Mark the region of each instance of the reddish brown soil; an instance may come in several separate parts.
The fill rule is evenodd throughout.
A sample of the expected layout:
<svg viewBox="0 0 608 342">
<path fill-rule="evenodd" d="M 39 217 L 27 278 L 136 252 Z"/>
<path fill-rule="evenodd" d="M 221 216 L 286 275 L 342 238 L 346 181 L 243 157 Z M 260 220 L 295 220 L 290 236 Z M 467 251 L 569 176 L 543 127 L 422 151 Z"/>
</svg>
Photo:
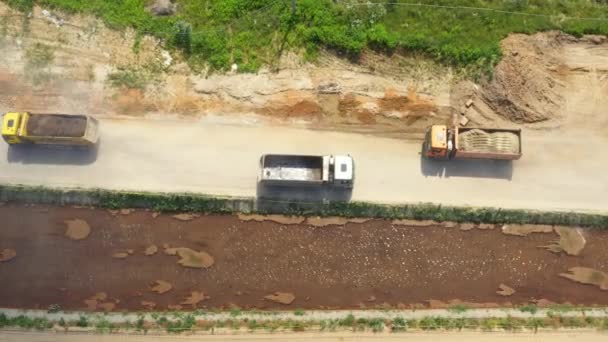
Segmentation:
<svg viewBox="0 0 608 342">
<path fill-rule="evenodd" d="M 202 216 L 189 221 L 180 221 L 167 214 L 152 218 L 152 212 L 136 211 L 129 215 L 114 215 L 103 210 L 49 207 L 0 206 L 1 235 L 0 248 L 15 250 L 17 257 L 0 265 L 0 305 L 6 307 L 46 309 L 50 304 L 58 304 L 67 309 L 140 310 L 146 305 L 159 311 L 200 300 L 195 306 L 212 308 L 237 306 L 245 308 L 349 308 L 381 306 L 420 306 L 430 300 L 447 302 L 454 300 L 477 303 L 520 304 L 540 299 L 578 304 L 608 304 L 608 293 L 593 285 L 581 284 L 559 276 L 574 267 L 586 267 L 608 272 L 608 232 L 592 230 L 584 231 L 587 243 L 579 256 L 552 253 L 541 248 L 557 238 L 553 233 L 538 233 L 523 237 L 502 234 L 499 229 L 461 231 L 457 228 L 394 226 L 389 221 L 377 220 L 316 228 L 303 224 L 284 225 L 274 222 L 241 221 L 235 216 Z M 207 253 L 215 259 L 210 268 L 188 268 L 177 263 L 178 258 L 164 253 L 144 255 L 150 245 L 187 248 Z M 73 241 L 65 236 L 65 220 L 82 219 L 91 225 L 91 233 L 85 240 Z M 293 294 L 296 298 L 289 306 L 263 298 L 276 292 Z M 149 290 L 158 279 L 172 284 L 172 290 L 160 295 Z M 114 251 L 131 249 L 135 252 L 126 259 L 111 258 Z M 506 284 L 515 291 L 509 298 L 497 294 L 500 284 Z M 103 300 L 94 296 L 100 293 L 108 294 Z M 86 303 L 96 297 L 95 305 Z M 188 302 L 195 292 L 200 295 Z"/>
<path fill-rule="evenodd" d="M 27 124 L 27 130 L 30 135 L 37 136 L 48 136 L 71 137 L 80 137 L 84 136 L 86 130 L 87 120 L 85 116 L 67 115 L 45 115 L 41 114 L 39 115 L 31 115 Z"/>
</svg>

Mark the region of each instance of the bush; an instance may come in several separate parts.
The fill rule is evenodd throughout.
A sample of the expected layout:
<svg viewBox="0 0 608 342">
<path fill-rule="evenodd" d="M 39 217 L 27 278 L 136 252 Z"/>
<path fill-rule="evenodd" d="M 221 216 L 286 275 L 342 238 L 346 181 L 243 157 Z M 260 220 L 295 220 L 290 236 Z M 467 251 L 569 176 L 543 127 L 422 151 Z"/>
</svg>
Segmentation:
<svg viewBox="0 0 608 342">
<path fill-rule="evenodd" d="M 108 74 L 107 79 L 111 86 L 118 88 L 143 89 L 147 86 L 148 80 L 146 76 L 142 72 L 130 69 L 124 69 Z"/>
<path fill-rule="evenodd" d="M 369 328 L 371 328 L 373 332 L 382 332 L 384 329 L 385 323 L 384 325 L 384 320 L 380 318 L 372 318 L 374 319 L 370 319 L 367 323 Z"/>
<path fill-rule="evenodd" d="M 88 318 L 85 316 L 79 316 L 79 318 L 77 322 L 76 321 L 76 326 L 78 327 L 85 328 L 89 326 Z"/>
<path fill-rule="evenodd" d="M 355 318 L 354 315 L 350 314 L 344 318 L 339 320 L 338 322 L 339 326 L 346 327 L 350 327 L 354 326 L 355 322 Z"/>
<path fill-rule="evenodd" d="M 535 305 L 526 305 L 521 307 L 518 309 L 522 312 L 527 312 L 533 315 L 538 311 L 538 307 Z"/>
<path fill-rule="evenodd" d="M 406 331 L 407 329 L 407 324 L 405 320 L 402 317 L 398 317 L 394 319 L 393 320 L 391 324 L 391 331 L 395 332 L 399 332 Z"/>
</svg>

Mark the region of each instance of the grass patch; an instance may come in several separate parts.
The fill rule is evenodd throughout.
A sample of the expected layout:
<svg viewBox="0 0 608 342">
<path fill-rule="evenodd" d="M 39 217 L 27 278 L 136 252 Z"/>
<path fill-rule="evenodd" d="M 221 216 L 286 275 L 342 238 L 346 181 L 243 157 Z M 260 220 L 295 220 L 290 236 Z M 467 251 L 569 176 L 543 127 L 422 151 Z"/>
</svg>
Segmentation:
<svg viewBox="0 0 608 342">
<path fill-rule="evenodd" d="M 390 325 L 391 331 L 396 332 L 402 332 L 407 330 L 407 324 L 406 320 L 401 317 L 394 318 Z"/>
<path fill-rule="evenodd" d="M 79 316 L 79 318 L 75 325 L 78 327 L 85 328 L 89 326 L 89 322 L 87 317 L 85 316 Z"/>
<path fill-rule="evenodd" d="M 34 0 L 7 0 L 6 3 L 11 7 L 26 13 L 30 12 L 33 8 Z"/>
<path fill-rule="evenodd" d="M 401 317 L 396 317 L 391 322 L 379 317 L 373 318 L 356 318 L 351 314 L 340 319 L 295 321 L 291 319 L 256 320 L 242 319 L 230 319 L 219 321 L 202 321 L 197 323 L 195 317 L 191 314 L 184 314 L 172 319 L 162 316 L 155 318 L 156 328 L 175 334 L 211 330 L 215 328 L 228 328 L 236 331 L 245 328 L 250 331 L 265 330 L 272 332 L 277 330 L 306 331 L 313 330 L 330 331 L 343 330 L 383 332 L 387 326 L 391 332 L 401 332 L 410 330 L 435 331 L 469 330 L 517 332 L 525 330 L 532 331 L 547 327 L 574 329 L 589 329 L 608 330 L 608 317 L 590 317 L 583 314 L 574 316 L 562 315 L 556 315 L 549 317 L 518 318 L 509 316 L 505 317 L 469 318 L 464 317 L 452 318 L 428 316 L 417 320 L 406 320 Z M 143 315 L 138 315 L 138 319 L 134 324 L 127 320 L 123 323 L 114 324 L 104 317 L 84 315 L 77 321 L 67 323 L 62 319 L 55 322 L 42 318 L 35 318 L 23 315 L 8 318 L 5 314 L 0 313 L 0 328 L 11 327 L 26 329 L 46 330 L 51 329 L 57 324 L 67 330 L 71 326 L 94 329 L 96 333 L 105 334 L 112 333 L 119 329 L 123 331 L 133 330 L 147 332 L 147 327 L 154 322 L 145 322 Z M 92 320 L 93 324 L 88 323 Z"/>
<path fill-rule="evenodd" d="M 302 309 L 297 309 L 294 311 L 294 315 L 298 316 L 302 316 L 305 315 L 305 311 Z"/>
<path fill-rule="evenodd" d="M 522 312 L 527 312 L 533 315 L 538 311 L 538 307 L 535 305 L 529 304 L 531 305 L 527 305 L 519 307 L 519 310 Z"/>
<path fill-rule="evenodd" d="M 338 325 L 342 327 L 350 327 L 354 326 L 355 322 L 355 318 L 353 314 L 348 314 L 345 318 L 341 319 L 338 321 Z"/>
<path fill-rule="evenodd" d="M 263 199 L 257 201 L 253 198 L 240 198 L 218 197 L 194 194 L 174 194 L 79 189 L 73 190 L 65 190 L 53 188 L 6 185 L 0 185 L 0 201 L 10 201 L 41 204 L 64 205 L 85 205 L 111 209 L 130 208 L 145 208 L 163 212 L 191 212 L 217 214 L 231 214 L 239 212 L 251 212 L 256 211 L 262 214 L 276 214 L 313 216 L 330 216 L 425 220 L 504 224 L 510 223 L 559 225 L 602 228 L 608 227 L 608 215 L 579 213 L 530 211 L 522 210 L 510 210 L 495 208 L 479 208 L 453 207 L 430 204 L 388 205 L 361 202 L 310 203 L 291 202 L 277 207 L 266 207 Z"/>
<path fill-rule="evenodd" d="M 165 328 L 168 333 L 178 334 L 184 332 L 193 330 L 196 324 L 196 320 L 194 316 L 190 314 L 181 317 L 174 320 L 169 320 L 163 316 L 157 320 L 157 324 L 162 327 Z"/>
<path fill-rule="evenodd" d="M 49 329 L 53 327 L 53 322 L 45 318 L 33 318 L 28 316 L 22 315 L 10 318 L 5 315 L 4 313 L 0 313 L 0 328 L 9 327 L 17 327 L 30 330 L 32 329 L 41 330 L 45 330 Z"/>
<path fill-rule="evenodd" d="M 26 61 L 24 67 L 24 73 L 28 79 L 37 84 L 45 82 L 51 79 L 52 75 L 50 67 L 54 59 L 54 49 L 48 45 L 40 43 L 36 43 L 26 49 L 25 56 Z"/>
<path fill-rule="evenodd" d="M 465 312 L 470 309 L 469 308 L 468 306 L 461 304 L 451 305 L 447 310 L 450 311 L 448 312 L 460 314 Z"/>
<path fill-rule="evenodd" d="M 116 328 L 113 324 L 106 319 L 104 318 L 100 318 L 95 324 L 95 326 L 96 332 L 101 333 L 112 333 Z"/>
<path fill-rule="evenodd" d="M 143 72 L 129 69 L 124 69 L 108 74 L 107 78 L 107 82 L 112 86 L 118 88 L 143 89 L 145 88 L 149 81 L 149 77 L 145 74 Z"/>
<path fill-rule="evenodd" d="M 101 17 L 112 28 L 132 27 L 140 33 L 152 34 L 164 40 L 168 46 L 184 51 L 191 64 L 205 64 L 216 70 L 229 70 L 231 63 L 238 63 L 240 71 L 257 71 L 262 65 L 274 63 L 283 51 L 289 49 L 303 52 L 310 57 L 321 47 L 332 49 L 347 56 L 355 58 L 367 47 L 388 53 L 398 50 L 425 54 L 442 63 L 470 68 L 476 72 L 488 72 L 501 57 L 499 41 L 511 33 L 531 33 L 555 29 L 576 35 L 589 34 L 608 34 L 608 26 L 603 21 L 574 19 L 578 17 L 593 17 L 608 18 L 608 7 L 605 1 L 574 0 L 562 1 L 521 0 L 509 1 L 477 0 L 435 0 L 423 2 L 421 6 L 399 5 L 398 1 L 366 2 L 362 0 L 298 0 L 295 13 L 289 1 L 253 0 L 214 1 L 208 0 L 177 0 L 179 9 L 177 15 L 166 17 L 156 17 L 144 10 L 148 2 L 144 0 L 118 1 L 96 0 L 37 0 L 40 5 L 70 12 L 83 12 Z M 5 0 L 12 6 L 24 11 L 30 11 L 33 0 Z"/>
</svg>

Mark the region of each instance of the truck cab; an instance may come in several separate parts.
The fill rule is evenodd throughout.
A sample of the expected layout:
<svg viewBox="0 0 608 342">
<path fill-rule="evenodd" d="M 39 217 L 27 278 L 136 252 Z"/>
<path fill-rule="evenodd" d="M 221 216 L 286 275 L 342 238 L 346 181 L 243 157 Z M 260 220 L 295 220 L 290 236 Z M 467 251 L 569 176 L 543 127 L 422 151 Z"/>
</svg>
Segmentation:
<svg viewBox="0 0 608 342">
<path fill-rule="evenodd" d="M 3 120 L 2 129 L 1 133 L 3 138 L 8 144 L 12 145 L 22 143 L 22 142 L 19 136 L 19 127 L 21 127 L 21 122 L 25 113 L 9 112 L 4 115 Z"/>
<path fill-rule="evenodd" d="M 329 157 L 334 159 L 330 161 L 330 168 L 333 168 L 333 184 L 338 187 L 352 188 L 354 183 L 354 163 L 353 158 L 349 155 L 338 155 Z"/>
<path fill-rule="evenodd" d="M 430 159 L 449 159 L 453 146 L 451 135 L 453 133 L 447 127 L 446 125 L 432 125 L 426 132 L 422 153 L 423 157 Z"/>
</svg>

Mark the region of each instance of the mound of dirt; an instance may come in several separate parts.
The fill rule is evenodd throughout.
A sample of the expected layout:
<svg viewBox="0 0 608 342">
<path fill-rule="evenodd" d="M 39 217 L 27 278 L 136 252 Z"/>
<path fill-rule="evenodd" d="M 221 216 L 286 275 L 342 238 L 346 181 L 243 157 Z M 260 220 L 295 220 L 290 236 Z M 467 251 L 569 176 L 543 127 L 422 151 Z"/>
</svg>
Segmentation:
<svg viewBox="0 0 608 342">
<path fill-rule="evenodd" d="M 62 115 L 56 114 L 52 115 L 42 114 L 32 114 L 27 123 L 27 129 L 30 135 L 37 136 L 49 136 L 72 137 L 80 137 L 84 135 L 86 129 L 87 121 L 86 117 L 73 115 Z"/>
<path fill-rule="evenodd" d="M 552 34 L 540 34 L 532 35 L 514 34 L 503 40 L 502 47 L 504 55 L 502 60 L 496 68 L 492 81 L 483 86 L 482 99 L 495 112 L 514 122 L 531 123 L 549 120 L 557 114 L 564 103 L 563 93 L 563 86 L 551 71 L 549 66 L 560 64 L 559 55 L 560 50 L 559 33 Z"/>
</svg>

